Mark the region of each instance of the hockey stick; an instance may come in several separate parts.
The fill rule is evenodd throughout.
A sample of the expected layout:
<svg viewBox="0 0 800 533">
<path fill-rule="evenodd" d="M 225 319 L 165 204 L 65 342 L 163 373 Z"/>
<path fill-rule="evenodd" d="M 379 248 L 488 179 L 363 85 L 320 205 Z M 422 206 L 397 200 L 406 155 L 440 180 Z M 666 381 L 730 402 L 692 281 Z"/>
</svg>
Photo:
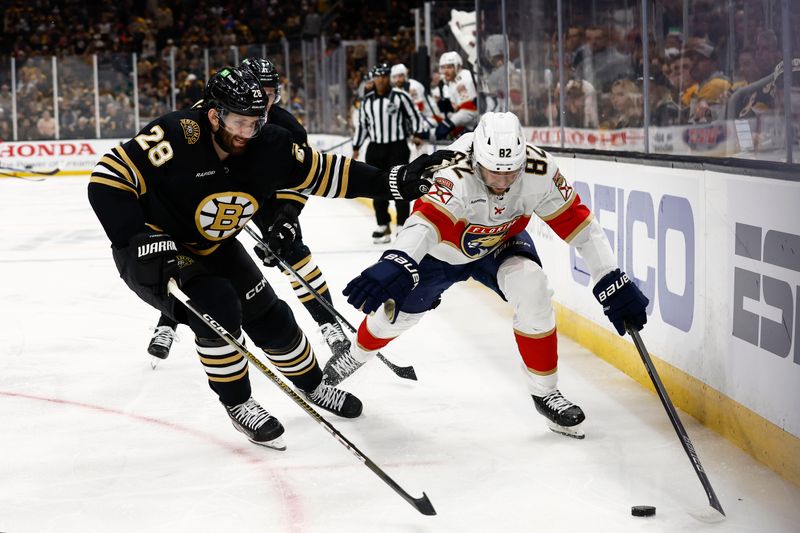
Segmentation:
<svg viewBox="0 0 800 533">
<path fill-rule="evenodd" d="M 709 500 L 709 505 L 724 517 L 726 516 L 724 511 L 702 466 L 698 455 L 675 409 L 673 404 L 664 387 L 646 348 L 637 330 L 626 324 L 626 330 L 632 338 L 661 401 L 685 451 L 697 475 L 701 482 Z"/>
<path fill-rule="evenodd" d="M 379 467 L 319 414 L 315 409 L 273 372 L 258 358 L 254 355 L 222 326 L 208 314 L 201 311 L 178 286 L 174 279 L 170 279 L 168 283 L 168 291 L 190 311 L 216 332 L 227 343 L 259 369 L 268 379 L 274 383 L 332 436 L 350 451 L 363 463 L 405 500 L 424 515 L 435 515 L 436 513 L 428 497 L 424 492 L 420 498 L 414 498 L 401 487 Z"/>
<path fill-rule="evenodd" d="M 256 242 L 259 247 L 267 254 L 278 262 L 283 268 L 291 273 L 299 283 L 303 285 L 317 300 L 324 308 L 332 314 L 348 328 L 351 332 L 356 333 L 357 330 L 334 308 L 332 304 L 325 299 L 294 269 L 269 249 L 261 237 L 252 229 L 246 224 L 244 228 Z M 375 355 L 396 375 L 402 378 L 416 381 L 417 377 L 413 366 L 408 366 L 402 367 L 395 364 L 390 361 L 378 351 Z"/>
<path fill-rule="evenodd" d="M 21 177 L 14 174 L 22 173 L 35 174 L 41 176 L 52 176 L 58 173 L 61 170 L 57 167 L 51 170 L 41 171 L 33 170 L 31 165 L 27 165 L 23 168 L 17 168 L 5 166 L 0 164 L 0 174 L 2 174 L 11 177 Z"/>
</svg>

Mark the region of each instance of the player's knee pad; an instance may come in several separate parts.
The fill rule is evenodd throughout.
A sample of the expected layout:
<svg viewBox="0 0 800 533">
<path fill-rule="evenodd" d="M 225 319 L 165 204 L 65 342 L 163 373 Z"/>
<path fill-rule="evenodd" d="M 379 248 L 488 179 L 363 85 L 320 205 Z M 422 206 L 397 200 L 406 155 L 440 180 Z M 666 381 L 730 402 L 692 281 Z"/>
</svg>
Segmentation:
<svg viewBox="0 0 800 533">
<path fill-rule="evenodd" d="M 515 256 L 507 259 L 500 267 L 497 274 L 498 285 L 509 302 L 515 308 L 514 326 L 521 331 L 528 332 L 550 331 L 555 325 L 555 318 L 551 300 L 553 293 L 545 273 L 538 264 L 526 257 Z"/>
<path fill-rule="evenodd" d="M 281 350 L 293 346 L 301 333 L 291 310 L 284 300 L 277 299 L 273 305 L 265 312 L 243 325 L 244 329 L 256 345 L 265 350 Z"/>
<path fill-rule="evenodd" d="M 184 289 L 187 294 L 195 304 L 234 336 L 239 336 L 242 317 L 242 309 L 237 291 L 227 279 L 214 276 L 199 276 L 192 279 Z M 188 313 L 188 324 L 197 337 L 214 338 L 218 337 L 217 333 L 202 320 L 192 313 Z"/>
</svg>

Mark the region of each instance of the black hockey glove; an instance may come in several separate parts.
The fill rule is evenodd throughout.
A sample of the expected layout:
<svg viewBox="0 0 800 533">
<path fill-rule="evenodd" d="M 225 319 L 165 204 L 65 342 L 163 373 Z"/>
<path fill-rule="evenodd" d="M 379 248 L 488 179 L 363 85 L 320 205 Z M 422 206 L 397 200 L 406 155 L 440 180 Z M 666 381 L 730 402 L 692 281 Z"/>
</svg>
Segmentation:
<svg viewBox="0 0 800 533">
<path fill-rule="evenodd" d="M 398 200 L 415 200 L 428 192 L 432 184 L 432 176 L 435 171 L 450 165 L 452 160 L 455 156 L 455 152 L 450 150 L 438 150 L 432 154 L 423 154 L 406 165 L 399 165 L 391 168 L 389 172 L 389 188 L 393 197 Z"/>
<path fill-rule="evenodd" d="M 389 250 L 384 253 L 379 261 L 366 269 L 357 277 L 350 281 L 343 292 L 350 304 L 368 314 L 374 312 L 387 300 L 394 300 L 395 308 L 399 309 L 403 302 L 411 291 L 416 287 L 419 281 L 418 263 L 402 251 L 394 250 Z"/>
<path fill-rule="evenodd" d="M 268 223 L 264 219 L 256 220 L 264 236 L 263 240 L 274 255 L 283 258 L 289 253 L 295 240 L 300 236 L 299 209 L 290 203 L 284 203 L 271 213 L 271 221 L 265 230 L 264 226 Z M 255 254 L 261 259 L 265 266 L 270 267 L 277 265 L 277 261 L 269 254 L 268 255 L 260 244 L 254 247 Z"/>
<path fill-rule="evenodd" d="M 170 278 L 178 279 L 179 270 L 177 256 L 178 251 L 175 241 L 167 234 L 148 231 L 134 235 L 130 240 L 127 250 L 131 260 L 131 278 L 137 283 L 149 289 L 157 296 L 164 296 L 168 294 L 167 283 Z"/>
<path fill-rule="evenodd" d="M 438 124 L 435 130 L 435 138 L 438 140 L 442 140 L 446 139 L 455 126 L 449 119 L 445 119 L 440 123 Z"/>
<path fill-rule="evenodd" d="M 444 114 L 455 112 L 451 100 L 448 98 L 442 98 L 437 102 L 437 106 L 440 112 Z"/>
<path fill-rule="evenodd" d="M 624 336 L 626 332 L 625 327 L 626 323 L 636 330 L 641 330 L 647 321 L 646 309 L 650 301 L 629 278 L 626 274 L 617 269 L 602 277 L 594 287 L 593 292 L 598 301 L 603 305 L 604 312 L 620 335 Z"/>
</svg>

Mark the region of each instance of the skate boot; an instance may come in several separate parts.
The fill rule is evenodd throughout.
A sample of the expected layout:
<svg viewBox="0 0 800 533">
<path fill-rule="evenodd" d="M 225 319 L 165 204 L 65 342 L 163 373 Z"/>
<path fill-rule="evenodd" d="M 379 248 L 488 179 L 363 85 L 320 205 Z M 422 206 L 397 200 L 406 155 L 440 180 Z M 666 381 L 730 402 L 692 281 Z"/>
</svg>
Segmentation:
<svg viewBox="0 0 800 533">
<path fill-rule="evenodd" d="M 341 326 L 337 321 L 332 321 L 334 322 L 325 323 L 320 326 L 320 331 L 334 358 L 349 352 L 351 345 L 350 341 L 347 338 Z"/>
<path fill-rule="evenodd" d="M 389 243 L 391 240 L 391 231 L 389 225 L 379 225 L 376 229 L 372 234 L 373 242 L 374 244 L 378 244 Z"/>
<path fill-rule="evenodd" d="M 348 342 L 348 349 L 339 354 L 334 353 L 327 362 L 323 370 L 323 382 L 328 385 L 332 386 L 336 386 L 362 366 L 364 363 L 355 359 L 351 353 L 350 346 Z"/>
<path fill-rule="evenodd" d="M 542 397 L 532 395 L 533 400 L 537 411 L 547 419 L 548 427 L 553 431 L 571 437 L 579 439 L 583 439 L 585 435 L 579 425 L 584 421 L 585 416 L 581 408 L 563 397 L 558 389 Z"/>
<path fill-rule="evenodd" d="M 311 403 L 328 411 L 338 416 L 346 418 L 355 418 L 361 415 L 363 407 L 362 403 L 358 398 L 346 391 L 327 385 L 322 381 L 311 393 L 298 389 L 301 394 Z"/>
<path fill-rule="evenodd" d="M 270 414 L 251 397 L 244 403 L 231 407 L 225 406 L 226 411 L 236 429 L 247 436 L 249 440 L 255 444 L 283 451 L 287 448 L 280 437 L 284 432 L 284 428 L 278 420 Z"/>
<path fill-rule="evenodd" d="M 176 335 L 176 331 L 172 327 L 164 325 L 156 326 L 156 327 L 147 349 L 149 354 L 160 359 L 165 359 L 167 358 Z"/>
</svg>

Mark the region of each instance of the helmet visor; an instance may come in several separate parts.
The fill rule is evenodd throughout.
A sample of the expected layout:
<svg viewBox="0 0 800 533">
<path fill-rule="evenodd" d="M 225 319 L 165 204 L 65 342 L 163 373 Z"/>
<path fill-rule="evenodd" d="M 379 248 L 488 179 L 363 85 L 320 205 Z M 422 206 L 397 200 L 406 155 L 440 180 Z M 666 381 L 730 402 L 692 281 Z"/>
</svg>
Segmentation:
<svg viewBox="0 0 800 533">
<path fill-rule="evenodd" d="M 266 122 L 266 116 L 257 117 L 253 116 L 242 115 L 222 109 L 217 109 L 221 126 L 232 135 L 247 139 L 256 137 Z"/>
<path fill-rule="evenodd" d="M 487 187 L 496 191 L 500 189 L 504 191 L 511 187 L 522 173 L 522 167 L 516 170 L 506 171 L 495 171 L 487 169 L 479 163 L 476 166 L 478 171 L 478 175 Z"/>
</svg>

